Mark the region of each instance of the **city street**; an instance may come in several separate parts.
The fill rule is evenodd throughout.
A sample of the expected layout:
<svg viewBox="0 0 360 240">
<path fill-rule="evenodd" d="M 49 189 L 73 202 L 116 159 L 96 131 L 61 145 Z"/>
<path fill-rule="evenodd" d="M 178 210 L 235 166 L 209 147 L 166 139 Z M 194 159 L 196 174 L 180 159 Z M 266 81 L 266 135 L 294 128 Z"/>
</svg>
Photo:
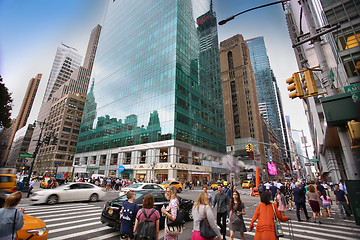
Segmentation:
<svg viewBox="0 0 360 240">
<path fill-rule="evenodd" d="M 118 192 L 113 191 L 109 191 L 106 196 L 105 200 L 94 203 L 81 202 L 58 204 L 53 206 L 45 205 L 34 205 L 28 198 L 23 198 L 19 206 L 25 208 L 27 214 L 40 218 L 45 222 L 49 230 L 49 239 L 55 240 L 66 239 L 75 239 L 79 240 L 84 239 L 119 239 L 119 233 L 101 223 L 100 218 L 102 208 L 105 202 L 118 196 Z M 344 221 L 338 217 L 337 206 L 332 205 L 332 211 L 335 218 L 329 219 L 323 219 L 323 225 L 311 222 L 304 222 L 298 223 L 296 220 L 296 215 L 295 211 L 287 211 L 286 215 L 291 217 L 294 234 L 295 239 L 360 239 L 360 227 L 356 226 L 352 217 Z M 245 223 L 248 228 L 254 212 L 259 201 L 259 197 L 253 197 L 249 195 L 250 189 L 240 189 L 241 198 L 246 207 Z M 193 222 L 187 222 L 184 227 L 184 233 L 179 236 L 179 240 L 190 240 L 192 234 Z M 183 198 L 195 200 L 202 190 L 199 189 L 195 190 L 186 190 L 179 194 Z M 291 239 L 289 235 L 289 223 L 283 223 L 283 228 L 285 235 L 284 239 Z M 253 239 L 255 232 L 246 232 L 246 239 Z M 235 239 L 240 239 L 240 233 L 235 233 Z M 162 238 L 165 230 L 160 230 L 160 235 Z M 217 193 L 211 190 L 209 191 L 213 196 Z M 309 215 L 311 213 L 310 206 L 308 206 Z M 229 240 L 229 231 L 227 231 L 227 237 Z"/>
</svg>

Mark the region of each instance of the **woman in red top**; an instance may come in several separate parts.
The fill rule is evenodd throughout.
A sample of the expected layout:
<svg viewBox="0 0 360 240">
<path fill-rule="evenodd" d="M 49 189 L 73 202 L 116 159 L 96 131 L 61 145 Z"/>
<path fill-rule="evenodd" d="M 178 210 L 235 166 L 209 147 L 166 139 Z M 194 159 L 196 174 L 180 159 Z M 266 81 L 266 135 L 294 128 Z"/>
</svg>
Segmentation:
<svg viewBox="0 0 360 240">
<path fill-rule="evenodd" d="M 258 220 L 254 240 L 260 240 L 264 239 L 271 240 L 275 240 L 280 239 L 276 235 L 275 231 L 274 218 L 274 210 L 275 208 L 277 218 L 283 222 L 287 221 L 291 218 L 284 216 L 282 216 L 276 206 L 272 204 L 270 201 L 272 197 L 270 191 L 265 191 L 260 195 L 261 201 L 257 207 L 252 220 L 249 227 L 249 231 L 251 232 L 255 221 Z"/>
</svg>

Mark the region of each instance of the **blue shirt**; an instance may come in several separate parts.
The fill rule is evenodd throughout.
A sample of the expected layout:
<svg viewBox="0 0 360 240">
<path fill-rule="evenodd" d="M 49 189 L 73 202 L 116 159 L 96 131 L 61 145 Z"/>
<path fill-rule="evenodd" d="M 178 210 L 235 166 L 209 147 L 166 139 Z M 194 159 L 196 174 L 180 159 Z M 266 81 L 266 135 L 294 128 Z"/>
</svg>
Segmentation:
<svg viewBox="0 0 360 240">
<path fill-rule="evenodd" d="M 139 209 L 139 208 L 137 205 L 137 204 L 129 202 L 127 201 L 128 200 L 124 201 L 122 211 L 120 234 L 125 234 L 129 236 L 132 236 L 133 232 L 133 223 L 134 225 L 136 215 Z"/>
<path fill-rule="evenodd" d="M 0 211 L 0 239 L 12 239 L 13 226 L 14 226 L 15 211 L 16 211 L 15 228 L 14 232 L 15 233 L 19 230 L 23 227 L 24 223 L 24 219 L 22 211 L 13 207 L 8 207 L 10 208 L 1 208 Z M 14 238 L 15 236 L 15 234 L 14 234 Z"/>
</svg>

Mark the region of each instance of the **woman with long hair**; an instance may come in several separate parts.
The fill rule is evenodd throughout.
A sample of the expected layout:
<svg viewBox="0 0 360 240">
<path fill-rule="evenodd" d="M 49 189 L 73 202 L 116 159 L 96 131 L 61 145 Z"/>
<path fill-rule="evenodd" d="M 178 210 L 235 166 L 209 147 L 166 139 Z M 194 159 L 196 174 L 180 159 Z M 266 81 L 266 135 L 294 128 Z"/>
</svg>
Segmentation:
<svg viewBox="0 0 360 240">
<path fill-rule="evenodd" d="M 216 224 L 214 216 L 210 206 L 209 205 L 209 201 L 208 194 L 204 192 L 203 192 L 201 193 L 200 193 L 195 203 L 194 204 L 193 209 L 192 211 L 194 224 L 192 237 L 191 240 L 209 240 L 202 237 L 201 238 L 200 231 L 200 221 L 205 218 L 204 217 L 204 212 L 210 226 L 216 234 L 218 239 L 218 240 L 222 240 L 221 234 Z"/>
<path fill-rule="evenodd" d="M 320 217 L 320 206 L 321 204 L 319 196 L 319 192 L 318 192 L 313 184 L 310 184 L 308 188 L 308 192 L 306 194 L 308 200 L 313 212 L 314 222 L 315 224 L 316 222 L 316 216 L 318 216 L 319 225 L 320 224 L 322 223 Z"/>
<path fill-rule="evenodd" d="M 264 240 L 262 239 L 271 240 L 276 240 L 280 239 L 276 236 L 274 220 L 275 216 L 274 212 L 276 213 L 276 217 L 282 222 L 288 221 L 290 218 L 286 216 L 282 216 L 276 206 L 270 202 L 272 197 L 270 192 L 266 191 L 260 195 L 261 202 L 258 205 L 255 212 L 249 227 L 249 231 L 251 232 L 255 221 L 258 220 L 254 240 Z"/>
<path fill-rule="evenodd" d="M 142 208 L 137 212 L 134 227 L 134 233 L 137 231 L 139 223 L 145 221 L 146 218 L 142 209 L 144 209 L 145 211 L 146 216 L 154 223 L 155 223 L 155 240 L 159 240 L 159 228 L 160 216 L 159 212 L 155 209 L 154 208 L 154 202 L 155 202 L 153 194 L 150 193 L 144 196 Z"/>
<path fill-rule="evenodd" d="M 3 239 L 11 240 L 15 239 L 16 233 L 19 230 L 23 227 L 24 223 L 24 219 L 23 214 L 25 210 L 24 209 L 24 208 L 17 209 L 16 207 L 20 202 L 22 197 L 22 193 L 18 191 L 11 194 L 5 199 L 4 207 L 0 209 L 0 238 Z"/>
<path fill-rule="evenodd" d="M 239 231 L 241 236 L 241 240 L 245 240 L 245 236 L 244 232 L 247 232 L 246 227 L 244 222 L 243 215 L 245 215 L 245 208 L 244 204 L 241 200 L 239 192 L 235 191 L 234 190 L 229 207 L 230 214 L 229 217 L 230 220 L 228 224 L 229 224 L 230 234 L 230 239 L 233 240 L 234 238 L 235 231 Z"/>
<path fill-rule="evenodd" d="M 174 186 L 168 186 L 166 189 L 165 193 L 165 197 L 171 202 L 169 204 L 166 208 L 162 208 L 161 211 L 166 217 L 165 227 L 164 240 L 177 240 L 179 236 L 175 235 L 171 235 L 168 233 L 167 220 L 170 219 L 171 221 L 175 221 L 177 216 L 177 212 L 179 204 L 177 194 L 177 188 Z"/>
</svg>

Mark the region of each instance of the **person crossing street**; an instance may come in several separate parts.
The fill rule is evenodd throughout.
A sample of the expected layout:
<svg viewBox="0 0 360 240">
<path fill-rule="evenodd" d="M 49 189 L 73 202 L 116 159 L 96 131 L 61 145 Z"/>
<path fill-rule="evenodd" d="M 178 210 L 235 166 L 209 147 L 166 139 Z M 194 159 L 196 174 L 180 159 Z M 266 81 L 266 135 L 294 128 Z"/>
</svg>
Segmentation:
<svg viewBox="0 0 360 240">
<path fill-rule="evenodd" d="M 225 240 L 226 234 L 226 220 L 228 212 L 228 208 L 230 203 L 230 199 L 227 195 L 227 194 L 223 192 L 223 187 L 224 186 L 220 185 L 218 187 L 218 192 L 215 196 L 214 203 L 212 207 L 212 210 L 217 204 L 217 225 L 220 227 L 221 231 L 220 231 L 223 236 L 223 239 Z"/>
</svg>

